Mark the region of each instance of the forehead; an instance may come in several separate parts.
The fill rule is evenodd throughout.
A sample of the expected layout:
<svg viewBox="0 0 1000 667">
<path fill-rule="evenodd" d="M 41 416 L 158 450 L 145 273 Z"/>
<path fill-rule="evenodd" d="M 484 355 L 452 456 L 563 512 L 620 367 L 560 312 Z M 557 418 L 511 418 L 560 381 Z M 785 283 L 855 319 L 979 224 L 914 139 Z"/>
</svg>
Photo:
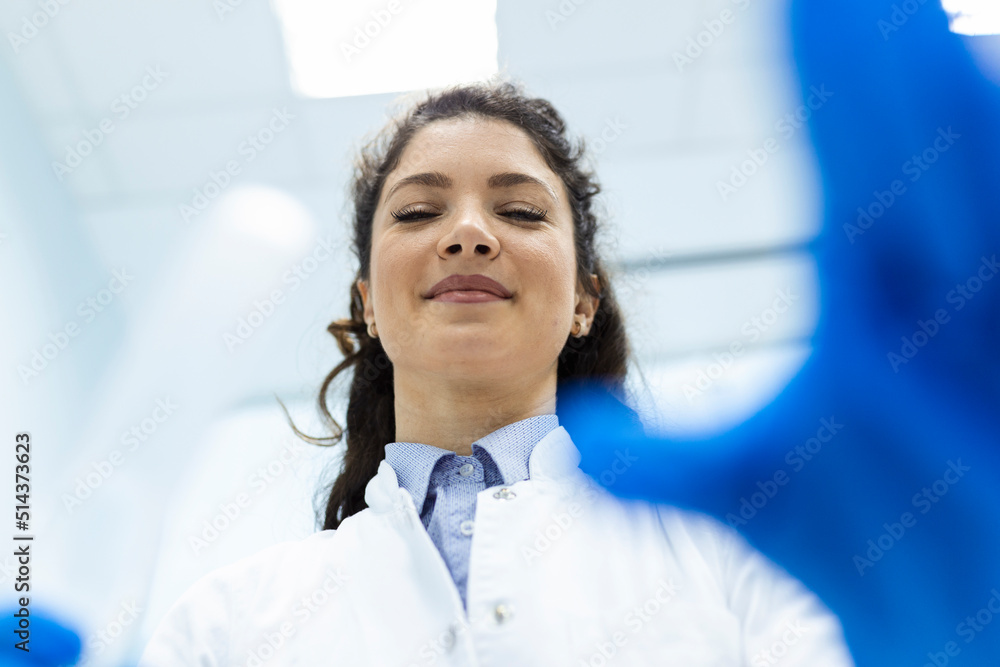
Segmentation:
<svg viewBox="0 0 1000 667">
<path fill-rule="evenodd" d="M 401 157 L 401 164 L 422 160 L 467 157 L 509 158 L 529 161 L 544 168 L 545 162 L 525 130 L 507 121 L 471 116 L 435 121 L 417 131 Z"/>
<path fill-rule="evenodd" d="M 523 129 L 507 121 L 470 116 L 433 122 L 417 131 L 401 155 L 399 163 L 387 177 L 383 189 L 383 199 L 397 181 L 410 175 L 426 171 L 441 171 L 456 180 L 464 177 L 473 178 L 485 184 L 488 176 L 500 172 L 522 172 L 546 182 L 554 192 L 563 193 L 561 178 L 550 169 L 536 146 Z"/>
</svg>

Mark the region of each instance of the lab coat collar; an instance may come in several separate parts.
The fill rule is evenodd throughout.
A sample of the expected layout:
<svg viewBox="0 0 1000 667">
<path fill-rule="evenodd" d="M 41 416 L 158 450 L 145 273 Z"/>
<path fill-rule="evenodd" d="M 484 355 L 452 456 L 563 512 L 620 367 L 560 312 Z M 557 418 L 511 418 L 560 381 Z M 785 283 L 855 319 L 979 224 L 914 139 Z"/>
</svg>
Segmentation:
<svg viewBox="0 0 1000 667">
<path fill-rule="evenodd" d="M 558 426 L 545 435 L 534 447 L 529 457 L 528 463 L 530 480 L 570 480 L 574 478 L 579 480 L 586 476 L 578 468 L 582 456 L 563 426 Z M 367 484 L 365 492 L 365 500 L 368 506 L 377 513 L 391 512 L 400 509 L 401 504 L 413 506 L 413 499 L 407 491 L 399 486 L 397 475 L 388 462 L 383 459 L 379 465 L 377 473 Z"/>
</svg>

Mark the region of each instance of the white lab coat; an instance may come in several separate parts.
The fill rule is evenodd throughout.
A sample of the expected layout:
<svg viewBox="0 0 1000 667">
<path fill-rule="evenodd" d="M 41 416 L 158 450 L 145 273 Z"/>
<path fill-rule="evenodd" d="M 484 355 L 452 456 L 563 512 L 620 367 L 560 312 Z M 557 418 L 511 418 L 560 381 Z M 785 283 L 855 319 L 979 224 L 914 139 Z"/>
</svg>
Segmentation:
<svg viewBox="0 0 1000 667">
<path fill-rule="evenodd" d="M 410 494 L 399 486 L 394 471 L 384 460 L 364 492 L 368 508 L 345 520 L 337 531 L 321 531 L 301 540 L 278 544 L 203 576 L 175 604 L 160 623 L 139 661 L 140 667 L 253 665 L 422 666 L 428 665 L 614 667 L 629 665 L 826 667 L 852 665 L 838 620 L 804 587 L 753 550 L 730 528 L 706 517 L 665 506 L 614 499 L 579 470 L 580 455 L 563 426 L 555 428 L 536 445 L 529 458 L 529 480 L 484 490 L 478 494 L 470 557 L 467 614 L 443 559 L 422 524 Z M 630 462 L 624 456 L 612 473 L 627 475 Z"/>
</svg>

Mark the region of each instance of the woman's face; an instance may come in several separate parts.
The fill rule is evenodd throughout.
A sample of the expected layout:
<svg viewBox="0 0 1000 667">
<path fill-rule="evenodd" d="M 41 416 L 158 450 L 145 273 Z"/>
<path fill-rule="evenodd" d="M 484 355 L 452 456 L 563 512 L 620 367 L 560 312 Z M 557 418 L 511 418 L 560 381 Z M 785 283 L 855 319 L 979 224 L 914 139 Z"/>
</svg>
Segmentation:
<svg viewBox="0 0 1000 667">
<path fill-rule="evenodd" d="M 508 122 L 467 117 L 434 122 L 418 131 L 402 154 L 398 167 L 387 175 L 374 217 L 369 284 L 359 281 L 367 324 L 374 321 L 382 344 L 397 373 L 409 371 L 460 378 L 496 380 L 554 373 L 557 359 L 577 318 L 587 334 L 599 301 L 585 293 L 577 281 L 572 214 L 562 181 L 547 165 L 525 132 Z M 454 276 L 484 275 L 500 284 L 511 296 L 500 299 L 477 291 L 451 291 L 430 298 L 429 293 L 440 280 Z"/>
</svg>

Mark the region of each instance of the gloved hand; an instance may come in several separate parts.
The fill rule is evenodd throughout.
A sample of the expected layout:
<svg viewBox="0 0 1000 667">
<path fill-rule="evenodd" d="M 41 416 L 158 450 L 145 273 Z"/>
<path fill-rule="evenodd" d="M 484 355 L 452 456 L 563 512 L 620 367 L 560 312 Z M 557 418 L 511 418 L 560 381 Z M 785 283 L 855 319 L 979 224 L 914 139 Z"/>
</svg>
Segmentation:
<svg viewBox="0 0 1000 667">
<path fill-rule="evenodd" d="M 28 617 L 24 616 L 20 606 L 14 606 L 0 611 L 2 634 L 4 641 L 0 650 L 0 667 L 14 666 L 51 667 L 75 664 L 80 657 L 81 649 L 81 638 L 72 630 L 62 625 L 44 611 L 38 611 L 34 606 L 28 607 Z M 28 649 L 27 651 L 17 648 L 18 643 Z M 25 622 L 27 626 L 27 635 L 18 633 L 24 632 Z"/>
<path fill-rule="evenodd" d="M 1000 91 L 981 74 L 937 0 L 793 0 L 791 25 L 801 92 L 823 86 L 831 95 L 808 123 L 824 185 L 824 226 L 814 245 L 820 278 L 821 314 L 811 357 L 785 390 L 770 404 L 736 428 L 717 437 L 665 439 L 640 436 L 628 409 L 600 383 L 566 383 L 559 387 L 557 413 L 582 454 L 581 468 L 599 482 L 621 447 L 636 461 L 608 487 L 611 493 L 701 510 L 740 530 L 752 544 L 814 590 L 841 619 L 857 665 L 988 665 L 1000 660 L 1000 314 Z"/>
</svg>

